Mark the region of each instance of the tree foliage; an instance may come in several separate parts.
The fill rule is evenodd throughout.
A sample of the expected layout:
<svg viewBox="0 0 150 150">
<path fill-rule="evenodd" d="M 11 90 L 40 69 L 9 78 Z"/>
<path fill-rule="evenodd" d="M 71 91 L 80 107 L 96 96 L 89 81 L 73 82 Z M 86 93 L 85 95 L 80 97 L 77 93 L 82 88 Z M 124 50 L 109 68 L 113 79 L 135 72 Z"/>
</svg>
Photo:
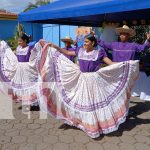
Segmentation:
<svg viewBox="0 0 150 150">
<path fill-rule="evenodd" d="M 25 8 L 24 12 L 28 11 L 35 8 L 38 8 L 39 6 L 46 5 L 52 2 L 52 0 L 38 0 L 35 4 L 30 2 L 29 3 L 27 7 Z"/>
<path fill-rule="evenodd" d="M 21 35 L 24 31 L 25 32 L 24 26 L 22 24 L 18 24 L 16 27 L 16 30 L 14 34 L 14 37 L 12 37 L 7 40 L 8 44 L 11 48 L 12 50 L 16 50 L 16 48 L 18 44 L 18 39 Z"/>
<path fill-rule="evenodd" d="M 136 42 L 140 44 L 143 44 L 146 38 L 146 34 L 149 33 L 149 26 L 147 25 L 142 25 L 138 26 L 132 26 L 132 27 L 136 32 L 136 37 L 135 35 L 132 39 L 132 41 Z"/>
</svg>

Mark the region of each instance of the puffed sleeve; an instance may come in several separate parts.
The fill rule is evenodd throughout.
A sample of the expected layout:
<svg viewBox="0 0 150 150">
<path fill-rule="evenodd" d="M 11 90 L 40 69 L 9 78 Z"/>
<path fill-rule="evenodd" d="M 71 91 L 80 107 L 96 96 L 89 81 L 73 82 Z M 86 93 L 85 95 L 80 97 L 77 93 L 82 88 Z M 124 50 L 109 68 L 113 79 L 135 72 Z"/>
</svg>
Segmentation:
<svg viewBox="0 0 150 150">
<path fill-rule="evenodd" d="M 100 52 L 99 53 L 99 58 L 102 59 L 105 57 L 107 57 L 106 50 L 105 52 L 104 48 L 99 49 Z"/>
</svg>

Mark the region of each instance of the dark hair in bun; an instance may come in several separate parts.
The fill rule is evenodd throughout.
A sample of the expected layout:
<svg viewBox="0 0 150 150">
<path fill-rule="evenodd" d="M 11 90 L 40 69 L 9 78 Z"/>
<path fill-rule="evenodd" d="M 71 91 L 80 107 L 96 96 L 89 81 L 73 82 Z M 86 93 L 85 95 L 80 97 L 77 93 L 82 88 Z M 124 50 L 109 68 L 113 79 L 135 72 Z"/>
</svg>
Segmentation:
<svg viewBox="0 0 150 150">
<path fill-rule="evenodd" d="M 96 47 L 97 45 L 97 41 L 94 35 L 93 34 L 89 34 L 84 37 L 84 38 L 90 40 L 92 42 L 94 42 L 94 46 L 92 47 Z"/>
<path fill-rule="evenodd" d="M 26 34 L 27 33 L 23 33 L 18 37 L 24 41 L 28 42 L 26 43 L 28 44 L 31 38 L 31 36 Z"/>
</svg>

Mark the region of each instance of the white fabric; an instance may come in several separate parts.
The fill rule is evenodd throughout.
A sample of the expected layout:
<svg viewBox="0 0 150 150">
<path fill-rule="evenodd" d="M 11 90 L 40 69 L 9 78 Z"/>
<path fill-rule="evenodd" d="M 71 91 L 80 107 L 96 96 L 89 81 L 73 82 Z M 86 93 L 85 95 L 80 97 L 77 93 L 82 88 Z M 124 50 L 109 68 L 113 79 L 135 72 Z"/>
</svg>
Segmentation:
<svg viewBox="0 0 150 150">
<path fill-rule="evenodd" d="M 40 43 L 38 43 L 40 42 L 36 43 L 32 51 L 31 52 L 30 59 L 29 57 L 29 62 L 35 62 L 38 56 L 38 54 L 39 56 L 42 48 L 42 47 Z"/>
<path fill-rule="evenodd" d="M 78 54 L 78 59 L 84 60 L 88 60 L 95 61 L 98 59 L 99 51 L 100 50 L 94 50 L 90 52 L 86 52 L 86 50 L 82 48 L 80 48 Z"/>
<path fill-rule="evenodd" d="M 16 50 L 16 54 L 19 55 L 27 55 L 29 47 L 30 46 L 28 46 L 24 48 L 23 48 L 20 46 L 18 46 Z"/>
<path fill-rule="evenodd" d="M 133 97 L 138 96 L 139 96 L 141 100 L 143 100 L 150 101 L 150 77 L 146 76 L 147 75 L 143 72 L 140 72 L 140 74 L 138 80 L 137 80 L 134 88 L 132 94 Z"/>
<path fill-rule="evenodd" d="M 41 76 L 45 82 L 41 86 L 41 91 L 47 90 L 50 93 L 43 96 L 40 95 L 40 100 L 41 108 L 46 112 L 48 107 L 49 113 L 59 119 L 63 119 L 69 124 L 80 128 L 84 131 L 90 136 L 94 138 L 99 136 L 103 133 L 109 133 L 117 130 L 120 124 L 125 121 L 126 116 L 128 112 L 128 105 L 130 96 L 130 92 L 133 85 L 139 73 L 138 68 L 138 61 L 133 61 L 115 64 L 101 69 L 96 72 L 88 73 L 82 73 L 77 65 L 73 63 L 58 52 L 53 48 L 49 48 L 49 53 L 45 64 L 41 73 Z"/>
</svg>

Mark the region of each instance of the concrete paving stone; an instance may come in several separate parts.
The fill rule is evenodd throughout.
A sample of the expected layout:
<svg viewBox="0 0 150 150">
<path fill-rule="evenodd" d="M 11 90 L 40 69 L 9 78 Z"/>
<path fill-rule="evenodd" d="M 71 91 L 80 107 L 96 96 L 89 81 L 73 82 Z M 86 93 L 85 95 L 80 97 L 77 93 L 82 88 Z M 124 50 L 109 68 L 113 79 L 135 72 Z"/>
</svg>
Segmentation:
<svg viewBox="0 0 150 150">
<path fill-rule="evenodd" d="M 137 135 L 150 136 L 150 131 L 142 130 L 138 132 Z"/>
<path fill-rule="evenodd" d="M 20 131 L 20 135 L 25 136 L 29 136 L 34 135 L 34 130 L 31 130 L 26 128 L 21 130 Z"/>
<path fill-rule="evenodd" d="M 62 128 L 61 132 L 63 132 L 65 135 L 71 135 L 72 136 L 72 135 L 75 135 L 75 136 L 80 134 L 80 135 L 85 135 L 85 133 L 82 131 L 77 129 L 67 129 L 67 130 L 63 130 Z M 80 133 L 80 132 L 82 132 Z M 83 133 L 81 134 L 81 133 Z"/>
<path fill-rule="evenodd" d="M 39 135 L 31 135 L 33 136 L 28 136 L 27 143 L 34 144 L 42 143 L 43 141 L 43 137 Z"/>
<path fill-rule="evenodd" d="M 134 137 L 135 136 L 126 135 L 122 135 L 124 136 L 120 137 L 120 139 L 123 143 L 127 143 L 132 144 L 136 143 L 136 141 Z"/>
<path fill-rule="evenodd" d="M 18 150 L 19 148 L 19 144 L 6 143 L 8 144 L 3 144 L 3 147 L 2 145 L 1 150 Z"/>
<path fill-rule="evenodd" d="M 49 135 L 48 136 L 44 136 L 43 139 L 44 144 L 45 143 L 54 144 L 59 142 L 59 140 L 57 136 Z"/>
<path fill-rule="evenodd" d="M 76 142 L 85 144 L 89 142 L 89 138 L 90 137 L 81 135 L 78 135 L 74 136 L 75 143 Z"/>
<path fill-rule="evenodd" d="M 69 145 L 69 149 L 72 150 L 87 150 L 86 147 L 86 145 L 81 143 L 79 143 L 73 142 L 75 143 L 70 143 Z"/>
<path fill-rule="evenodd" d="M 31 119 L 39 119 L 39 112 L 38 112 L 34 111 L 36 112 L 31 112 Z"/>
<path fill-rule="evenodd" d="M 136 143 L 135 146 L 136 150 L 150 150 L 150 146 L 146 144 L 140 143 Z"/>
<path fill-rule="evenodd" d="M 23 120 L 28 118 L 29 117 L 21 112 L 23 111 L 18 112 L 20 111 L 16 111 L 14 115 L 15 119 L 19 120 L 17 119 L 22 120 Z"/>
<path fill-rule="evenodd" d="M 0 135 L 4 135 L 6 131 L 7 130 L 2 129 L 1 131 L 0 129 Z"/>
<path fill-rule="evenodd" d="M 60 135 L 65 135 L 66 133 L 64 130 L 56 129 L 55 135 L 59 136 Z M 69 135 L 69 134 L 68 133 L 68 135 Z M 71 135 L 71 134 L 70 133 L 70 135 Z"/>
<path fill-rule="evenodd" d="M 50 147 L 43 149 L 46 150 L 54 150 L 52 145 L 48 146 Z"/>
<path fill-rule="evenodd" d="M 47 120 L 45 119 L 36 119 L 35 118 L 34 123 L 41 124 L 46 124 L 47 122 Z"/>
<path fill-rule="evenodd" d="M 42 124 L 41 127 L 47 129 L 52 129 L 54 126 L 51 124 Z"/>
<path fill-rule="evenodd" d="M 11 139 L 11 137 L 10 136 L 6 136 L 0 135 L 0 144 L 3 144 L 10 143 Z"/>
<path fill-rule="evenodd" d="M 145 112 L 144 113 L 147 119 L 149 116 L 149 111 Z M 149 104 L 148 103 L 148 105 L 149 105 Z"/>
<path fill-rule="evenodd" d="M 34 130 L 34 134 L 37 135 L 45 136 L 49 135 L 49 130 L 44 128 L 40 128 L 42 127 L 39 128 Z"/>
<path fill-rule="evenodd" d="M 120 143 L 120 138 L 118 137 L 105 135 L 107 136 L 104 137 L 105 141 L 106 141 L 110 143 L 116 144 Z"/>
<path fill-rule="evenodd" d="M 143 113 L 139 115 L 138 114 L 138 118 L 146 119 L 147 117 L 148 116 L 144 113 Z"/>
<path fill-rule="evenodd" d="M 131 131 L 123 131 L 123 134 L 121 135 L 132 136 L 133 136 L 137 134 L 134 130 L 132 133 L 132 129 Z"/>
<path fill-rule="evenodd" d="M 7 122 L 7 120 L 1 119 L 0 120 L 0 125 L 8 123 Z"/>
<path fill-rule="evenodd" d="M 133 136 L 137 134 L 140 130 L 139 128 L 132 128 L 131 130 L 125 131 L 127 130 L 123 131 L 123 133 L 121 134 L 129 136 Z M 129 128 L 130 128 L 130 127 L 129 126 Z"/>
<path fill-rule="evenodd" d="M 36 150 L 44 150 L 48 148 L 51 150 L 53 147 L 53 145 L 52 144 L 44 143 L 40 143 L 36 144 Z"/>
<path fill-rule="evenodd" d="M 25 136 L 20 136 L 22 135 L 18 136 L 13 136 L 11 142 L 12 143 L 20 144 L 21 143 L 25 143 L 27 141 L 27 137 Z"/>
<path fill-rule="evenodd" d="M 10 129 L 12 130 L 6 130 L 5 135 L 8 136 L 12 136 L 10 137 L 14 136 L 18 136 L 19 134 L 19 130 L 15 129 Z"/>
<path fill-rule="evenodd" d="M 137 127 L 140 128 L 142 130 L 146 130 L 150 129 L 150 123 L 146 123 L 148 124 L 141 124 Z"/>
<path fill-rule="evenodd" d="M 65 143 L 67 143 L 68 144 L 73 142 L 73 137 L 68 135 L 60 135 L 59 137 L 59 141 Z"/>
<path fill-rule="evenodd" d="M 119 146 L 120 150 L 136 150 L 134 145 L 133 144 L 125 143 L 120 143 Z"/>
<path fill-rule="evenodd" d="M 5 121 L 8 123 L 12 123 L 10 122 L 17 120 L 15 119 L 9 119 Z"/>
<path fill-rule="evenodd" d="M 48 135 L 56 135 L 56 130 L 54 129 L 48 129 Z"/>
<path fill-rule="evenodd" d="M 144 127 L 144 130 L 149 130 L 150 128 L 150 122 L 148 125 L 147 123 Z"/>
<path fill-rule="evenodd" d="M 18 150 L 36 150 L 36 144 L 22 144 L 20 145 Z"/>
<path fill-rule="evenodd" d="M 48 125 L 49 124 L 53 124 L 54 125 L 60 121 L 52 117 L 49 117 L 47 120 Z"/>
<path fill-rule="evenodd" d="M 34 120 L 32 119 L 25 119 L 20 121 L 22 122 L 20 123 L 28 124 L 32 124 Z"/>
<path fill-rule="evenodd" d="M 27 124 L 20 123 L 18 124 L 14 124 L 13 129 L 20 129 L 21 130 L 26 128 L 27 126 Z"/>
<path fill-rule="evenodd" d="M 40 124 L 34 123 L 32 124 L 28 124 L 28 129 L 38 129 L 42 126 Z"/>
<path fill-rule="evenodd" d="M 93 143 L 91 142 L 87 144 L 86 145 L 87 150 L 104 150 L 103 146 L 101 145 L 103 144 Z"/>
<path fill-rule="evenodd" d="M 53 150 L 69 150 L 69 145 L 64 143 L 57 143 L 53 146 Z"/>
<path fill-rule="evenodd" d="M 1 125 L 0 126 L 0 130 L 4 130 L 3 129 L 5 130 L 13 128 L 13 124 L 6 123 Z"/>
<path fill-rule="evenodd" d="M 116 144 L 112 144 L 107 142 L 103 144 L 102 144 L 104 148 L 104 150 L 120 150 L 118 145 Z"/>
<path fill-rule="evenodd" d="M 38 134 L 36 135 L 41 134 L 45 131 L 49 132 L 48 131 L 48 130 L 44 128 L 41 127 L 35 130 L 33 130 L 35 134 Z"/>
<path fill-rule="evenodd" d="M 135 138 L 137 142 L 142 143 L 150 144 L 150 138 L 146 136 L 140 135 L 136 135 Z"/>
<path fill-rule="evenodd" d="M 19 120 L 15 119 L 11 121 L 12 124 L 16 124 L 21 123 L 21 120 L 17 119 Z"/>
</svg>

